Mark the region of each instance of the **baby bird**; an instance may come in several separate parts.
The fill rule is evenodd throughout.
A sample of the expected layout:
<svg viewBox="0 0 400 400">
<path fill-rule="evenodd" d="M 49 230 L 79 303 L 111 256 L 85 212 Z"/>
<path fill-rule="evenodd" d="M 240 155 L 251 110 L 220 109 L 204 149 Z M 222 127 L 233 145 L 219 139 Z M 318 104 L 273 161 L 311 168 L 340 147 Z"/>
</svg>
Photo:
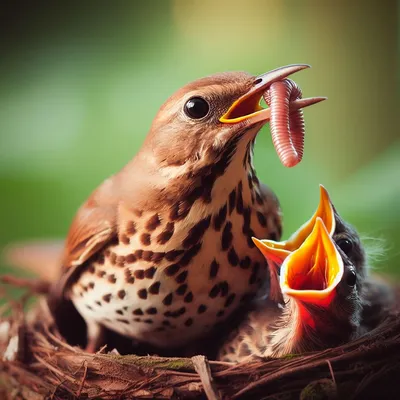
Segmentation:
<svg viewBox="0 0 400 400">
<path fill-rule="evenodd" d="M 317 217 L 311 233 L 298 248 L 286 257 L 281 268 L 280 283 L 284 304 L 278 304 L 269 298 L 256 302 L 248 316 L 231 335 L 219 351 L 218 360 L 230 362 L 241 362 L 253 357 L 279 357 L 289 354 L 319 350 L 339 345 L 350 340 L 358 335 L 362 306 L 359 287 L 360 277 L 359 271 L 363 271 L 364 251 L 357 233 L 347 225 L 339 224 L 337 228 L 338 232 L 331 236 L 322 219 Z M 269 247 L 265 246 L 262 253 L 274 256 Z"/>
<path fill-rule="evenodd" d="M 252 239 L 258 248 L 269 261 L 270 269 L 270 289 L 269 296 L 270 300 L 281 304 L 283 300 L 281 289 L 279 283 L 279 269 L 286 257 L 299 248 L 312 231 L 315 225 L 317 218 L 321 218 L 330 236 L 334 236 L 336 244 L 349 256 L 351 256 L 357 269 L 357 273 L 359 278 L 359 290 L 367 275 L 368 271 L 366 264 L 366 256 L 360 241 L 359 236 L 355 229 L 340 216 L 332 202 L 328 192 L 324 186 L 320 184 L 320 198 L 318 207 L 313 216 L 285 241 L 261 240 L 254 238 Z"/>
</svg>

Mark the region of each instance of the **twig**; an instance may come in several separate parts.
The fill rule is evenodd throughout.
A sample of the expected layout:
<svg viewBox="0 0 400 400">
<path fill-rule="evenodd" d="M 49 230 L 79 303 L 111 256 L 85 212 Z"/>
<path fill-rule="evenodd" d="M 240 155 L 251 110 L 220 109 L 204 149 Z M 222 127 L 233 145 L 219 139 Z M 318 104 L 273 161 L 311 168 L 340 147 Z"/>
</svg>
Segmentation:
<svg viewBox="0 0 400 400">
<path fill-rule="evenodd" d="M 210 367 L 206 358 L 206 357 L 198 355 L 191 358 L 195 369 L 198 374 L 199 374 L 202 385 L 208 399 L 209 400 L 216 400 L 220 399 L 220 397 L 213 386 L 213 379 L 211 373 Z"/>
<path fill-rule="evenodd" d="M 38 294 L 47 294 L 49 291 L 50 285 L 48 282 L 38 279 L 34 279 L 20 278 L 15 276 L 9 275 L 5 275 L 0 278 L 0 282 L 4 284 L 8 284 L 17 287 L 28 289 L 33 293 Z"/>
<path fill-rule="evenodd" d="M 87 362 L 88 361 L 84 360 L 84 371 L 80 385 L 78 389 L 77 396 L 79 398 L 82 392 L 87 375 L 88 369 Z"/>
<path fill-rule="evenodd" d="M 326 361 L 329 367 L 330 372 L 332 377 L 332 379 L 335 385 L 336 385 L 336 382 L 332 366 L 330 361 L 327 359 Z"/>
<path fill-rule="evenodd" d="M 257 381 L 251 383 L 242 389 L 232 397 L 235 399 L 238 398 L 244 394 L 260 386 L 264 386 L 269 383 L 276 380 L 284 377 L 287 378 L 294 375 L 298 373 L 317 368 L 323 364 L 324 360 L 319 360 L 307 363 L 303 363 L 297 367 L 285 368 L 285 365 L 283 365 L 281 370 L 267 375 Z M 391 353 L 390 349 L 383 346 L 375 346 L 375 348 L 366 349 L 362 350 L 370 356 L 373 354 L 378 354 L 381 358 L 385 357 L 385 353 Z M 347 360 L 349 361 L 353 359 L 354 361 L 354 354 L 350 353 L 345 354 L 337 355 L 335 357 L 331 357 L 331 361 L 338 361 L 343 362 Z"/>
</svg>

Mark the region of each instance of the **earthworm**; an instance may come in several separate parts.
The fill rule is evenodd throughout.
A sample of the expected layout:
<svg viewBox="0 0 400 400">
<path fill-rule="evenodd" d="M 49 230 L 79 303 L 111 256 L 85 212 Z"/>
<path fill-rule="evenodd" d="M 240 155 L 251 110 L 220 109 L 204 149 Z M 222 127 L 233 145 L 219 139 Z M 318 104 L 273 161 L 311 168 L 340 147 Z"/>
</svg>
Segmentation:
<svg viewBox="0 0 400 400">
<path fill-rule="evenodd" d="M 303 156 L 305 128 L 304 122 L 303 111 L 299 109 L 289 113 L 289 103 L 294 100 L 302 98 L 302 92 L 295 82 L 289 79 L 285 79 L 272 83 L 268 90 L 263 95 L 264 99 L 271 110 L 270 127 L 274 146 L 283 165 L 287 167 L 293 167 L 301 161 Z"/>
</svg>

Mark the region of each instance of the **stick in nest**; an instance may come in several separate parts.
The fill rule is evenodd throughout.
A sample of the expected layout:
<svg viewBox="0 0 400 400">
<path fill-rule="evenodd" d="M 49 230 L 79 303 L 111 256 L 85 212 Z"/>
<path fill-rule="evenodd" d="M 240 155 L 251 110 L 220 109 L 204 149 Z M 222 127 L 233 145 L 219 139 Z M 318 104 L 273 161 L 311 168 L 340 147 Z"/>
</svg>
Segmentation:
<svg viewBox="0 0 400 400">
<path fill-rule="evenodd" d="M 37 294 L 48 294 L 50 287 L 50 283 L 40 279 L 34 279 L 20 278 L 15 276 L 9 275 L 4 276 L 0 277 L 0 283 L 12 285 L 15 287 L 27 289 L 32 293 Z"/>
<path fill-rule="evenodd" d="M 22 321 L 16 310 L 7 321 L 16 326 L 27 320 L 22 339 L 25 343 L 26 362 L 22 363 L 0 359 L 0 386 L 5 386 L 7 390 L 0 389 L 0 393 L 10 393 L 17 388 L 21 399 L 46 399 L 52 392 L 54 400 L 79 397 L 89 399 L 138 399 L 145 398 L 166 399 L 177 398 L 200 399 L 206 394 L 209 399 L 273 399 L 283 395 L 289 399 L 296 399 L 310 383 L 328 379 L 335 380 L 339 396 L 351 394 L 357 399 L 392 398 L 398 393 L 393 386 L 400 373 L 400 320 L 397 305 L 387 320 L 375 330 L 357 340 L 336 348 L 289 358 L 261 360 L 246 364 L 232 364 L 207 361 L 203 356 L 192 358 L 168 358 L 130 355 L 124 356 L 110 353 L 102 354 L 89 354 L 64 342 L 52 320 L 48 318 L 41 302 L 31 312 L 40 317 L 30 318 L 29 312 Z M 0 346 L 0 355 L 5 350 Z"/>
</svg>

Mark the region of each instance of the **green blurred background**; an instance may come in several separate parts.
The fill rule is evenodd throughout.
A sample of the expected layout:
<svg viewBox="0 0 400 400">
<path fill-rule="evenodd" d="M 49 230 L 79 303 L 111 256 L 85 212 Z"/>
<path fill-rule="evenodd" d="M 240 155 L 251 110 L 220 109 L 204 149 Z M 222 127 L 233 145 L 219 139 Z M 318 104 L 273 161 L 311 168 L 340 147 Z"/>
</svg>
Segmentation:
<svg viewBox="0 0 400 400">
<path fill-rule="evenodd" d="M 157 110 L 170 94 L 189 81 L 216 72 L 231 70 L 244 70 L 257 74 L 291 63 L 309 63 L 313 68 L 293 76 L 306 96 L 325 95 L 330 99 L 305 111 L 307 129 L 305 155 L 302 163 L 294 169 L 286 169 L 281 165 L 273 148 L 268 128 L 263 128 L 256 145 L 255 163 L 261 180 L 270 185 L 279 196 L 284 213 L 284 232 L 285 238 L 312 214 L 318 202 L 318 184 L 323 183 L 328 189 L 339 212 L 363 233 L 385 245 L 384 255 L 375 266 L 383 272 L 400 276 L 400 268 L 397 262 L 400 252 L 400 165 L 398 43 L 399 8 L 397 1 L 274 1 L 256 0 L 236 1 L 188 0 L 162 1 L 145 1 L 89 2 L 2 2 L 0 9 L 0 248 L 10 242 L 23 239 L 63 237 L 77 208 L 100 182 L 121 168 L 138 150 Z M 3 264 L 0 271 L 11 271 Z"/>
</svg>

